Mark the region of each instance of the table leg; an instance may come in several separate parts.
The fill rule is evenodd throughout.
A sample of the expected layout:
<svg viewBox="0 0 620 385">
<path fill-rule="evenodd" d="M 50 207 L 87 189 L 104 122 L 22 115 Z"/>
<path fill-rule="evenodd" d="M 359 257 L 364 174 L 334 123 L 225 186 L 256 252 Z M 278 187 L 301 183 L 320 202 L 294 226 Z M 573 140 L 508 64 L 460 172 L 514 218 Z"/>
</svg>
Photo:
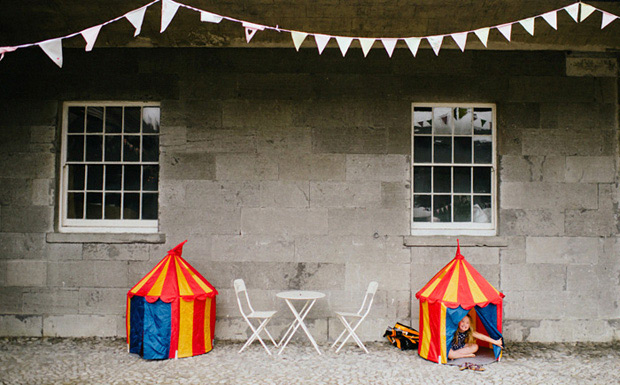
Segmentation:
<svg viewBox="0 0 620 385">
<path fill-rule="evenodd" d="M 282 346 L 283 341 L 287 340 L 288 337 L 289 339 L 289 334 L 296 325 L 297 324 L 297 320 L 295 319 L 291 324 L 285 333 L 281 338 L 279 346 Z M 310 303 L 310 301 L 306 301 L 300 312 L 303 315 L 307 308 Z M 296 327 L 295 330 L 297 329 Z M 295 332 L 294 330 L 293 333 Z"/>
<path fill-rule="evenodd" d="M 295 326 L 291 334 L 285 342 L 284 347 L 283 345 L 279 353 L 280 355 L 286 345 L 290 340 L 297 329 L 301 326 L 304 331 L 312 344 L 320 356 L 322 354 L 317 345 L 303 321 L 310 309 L 316 301 L 316 299 L 308 300 L 309 304 L 306 308 L 307 303 L 302 309 L 305 309 L 306 312 L 298 313 L 295 308 L 290 301 L 286 299 L 287 304 L 293 313 L 296 319 L 294 322 Z"/>
</svg>

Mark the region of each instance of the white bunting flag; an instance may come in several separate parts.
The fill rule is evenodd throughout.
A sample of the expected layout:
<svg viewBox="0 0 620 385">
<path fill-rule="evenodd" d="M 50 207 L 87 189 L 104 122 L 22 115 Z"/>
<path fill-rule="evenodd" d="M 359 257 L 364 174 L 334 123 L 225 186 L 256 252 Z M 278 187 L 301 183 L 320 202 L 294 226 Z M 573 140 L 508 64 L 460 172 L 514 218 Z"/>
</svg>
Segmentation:
<svg viewBox="0 0 620 385">
<path fill-rule="evenodd" d="M 421 38 L 415 37 L 411 37 L 409 38 L 405 38 L 404 40 L 414 57 L 418 54 L 417 53 L 421 40 Z"/>
<path fill-rule="evenodd" d="M 99 26 L 92 27 L 82 31 L 81 34 L 87 43 L 85 49 L 87 51 L 91 51 L 96 41 L 98 35 L 102 26 L 103 25 L 97 25 Z"/>
<path fill-rule="evenodd" d="M 573 18 L 575 22 L 578 22 L 579 4 L 580 3 L 575 3 L 573 4 L 568 6 L 563 9 Z"/>
<path fill-rule="evenodd" d="M 528 33 L 533 36 L 534 34 L 534 24 L 535 18 L 533 17 L 530 18 L 521 20 L 519 22 Z"/>
<path fill-rule="evenodd" d="M 320 55 L 323 51 L 327 44 L 331 38 L 331 36 L 327 35 L 319 34 L 315 34 L 314 36 L 318 49 Z"/>
<path fill-rule="evenodd" d="M 587 4 L 581 3 L 580 2 L 581 8 L 580 22 L 584 21 L 587 17 L 591 15 L 596 9 L 596 8 Z"/>
<path fill-rule="evenodd" d="M 619 17 L 604 11 L 602 11 L 602 20 L 601 29 L 605 28 L 608 25 L 616 19 Z"/>
<path fill-rule="evenodd" d="M 388 55 L 391 58 L 392 55 L 398 40 L 399 39 L 393 38 L 383 38 L 379 39 L 381 40 Z"/>
<path fill-rule="evenodd" d="M 430 36 L 426 38 L 436 55 L 437 56 L 438 56 L 444 36 L 442 35 L 438 35 L 434 36 Z"/>
<path fill-rule="evenodd" d="M 489 26 L 485 28 L 478 29 L 473 31 L 480 40 L 485 47 L 487 47 L 488 38 L 490 30 Z"/>
<path fill-rule="evenodd" d="M 509 42 L 511 39 L 511 32 L 512 24 L 505 24 L 496 27 Z"/>
<path fill-rule="evenodd" d="M 304 32 L 292 31 L 291 30 L 291 34 L 294 45 L 297 51 L 299 51 L 299 49 L 302 43 L 307 36 L 308 34 Z"/>
<path fill-rule="evenodd" d="M 171 0 L 162 0 L 161 28 L 159 33 L 163 33 L 170 23 L 175 15 L 180 5 L 180 4 L 175 2 Z"/>
<path fill-rule="evenodd" d="M 125 18 L 136 28 L 134 35 L 134 37 L 138 36 L 140 34 L 146 10 L 147 7 L 145 6 L 125 14 Z"/>
<path fill-rule="evenodd" d="M 261 31 L 265 29 L 265 26 L 257 24 L 250 23 L 245 21 L 241 23 L 245 29 L 245 34 L 247 43 L 249 43 L 252 38 L 258 30 L 262 30 Z"/>
<path fill-rule="evenodd" d="M 557 30 L 557 11 L 552 11 L 541 15 L 546 22 L 554 29 Z"/>
<path fill-rule="evenodd" d="M 201 11 L 201 22 L 218 23 L 222 22 L 223 17 L 219 15 L 204 11 Z"/>
<path fill-rule="evenodd" d="M 335 38 L 338 44 L 340 50 L 343 56 L 344 57 L 353 40 L 353 38 L 349 37 L 336 36 Z"/>
<path fill-rule="evenodd" d="M 461 50 L 463 52 L 464 52 L 467 39 L 468 32 L 460 32 L 462 33 L 457 33 L 451 34 L 451 36 Z"/>
<path fill-rule="evenodd" d="M 55 64 L 62 68 L 63 61 L 62 52 L 62 41 L 61 37 L 56 39 L 53 39 L 42 42 L 38 44 L 47 55 L 53 60 Z"/>
<path fill-rule="evenodd" d="M 358 38 L 358 39 L 360 42 L 364 56 L 365 57 L 366 57 L 371 48 L 375 41 L 375 39 L 373 38 Z"/>
</svg>

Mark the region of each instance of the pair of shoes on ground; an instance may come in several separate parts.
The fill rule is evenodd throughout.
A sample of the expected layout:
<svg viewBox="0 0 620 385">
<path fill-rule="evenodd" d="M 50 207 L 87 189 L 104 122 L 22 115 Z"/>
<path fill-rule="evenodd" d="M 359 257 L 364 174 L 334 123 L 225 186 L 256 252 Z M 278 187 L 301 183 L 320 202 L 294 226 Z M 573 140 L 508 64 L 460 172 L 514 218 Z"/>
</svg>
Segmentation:
<svg viewBox="0 0 620 385">
<path fill-rule="evenodd" d="M 477 364 L 475 364 L 470 362 L 466 362 L 459 366 L 459 370 L 464 371 L 462 370 L 469 369 L 475 371 L 485 371 L 485 368 Z"/>
</svg>

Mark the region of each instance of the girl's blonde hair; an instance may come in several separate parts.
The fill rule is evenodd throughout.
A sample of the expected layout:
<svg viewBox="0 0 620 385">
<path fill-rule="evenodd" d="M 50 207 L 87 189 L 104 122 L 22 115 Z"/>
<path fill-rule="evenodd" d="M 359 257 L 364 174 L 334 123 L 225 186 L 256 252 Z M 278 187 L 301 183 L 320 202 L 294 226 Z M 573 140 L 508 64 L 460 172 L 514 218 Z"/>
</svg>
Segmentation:
<svg viewBox="0 0 620 385">
<path fill-rule="evenodd" d="M 465 343 L 468 344 L 472 344 L 476 342 L 476 340 L 473 336 L 474 326 L 473 321 L 470 315 L 468 314 L 464 317 L 468 317 L 470 321 L 470 325 L 469 329 L 465 332 L 466 334 Z M 457 341 L 458 340 L 459 328 L 458 330 L 458 326 L 455 332 L 453 341 Z"/>
</svg>

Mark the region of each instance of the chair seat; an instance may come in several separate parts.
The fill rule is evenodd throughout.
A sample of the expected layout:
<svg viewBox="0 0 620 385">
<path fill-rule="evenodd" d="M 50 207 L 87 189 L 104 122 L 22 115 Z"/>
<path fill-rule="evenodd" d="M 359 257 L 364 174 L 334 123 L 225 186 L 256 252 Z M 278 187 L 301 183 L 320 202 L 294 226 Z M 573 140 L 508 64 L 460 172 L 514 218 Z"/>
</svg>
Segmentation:
<svg viewBox="0 0 620 385">
<path fill-rule="evenodd" d="M 335 312 L 337 315 L 345 317 L 354 317 L 361 318 L 362 316 L 362 315 L 358 313 L 346 312 Z"/>
<path fill-rule="evenodd" d="M 266 318 L 270 318 L 277 312 L 275 311 L 255 311 L 247 315 L 248 318 L 262 318 L 262 319 Z"/>
</svg>

